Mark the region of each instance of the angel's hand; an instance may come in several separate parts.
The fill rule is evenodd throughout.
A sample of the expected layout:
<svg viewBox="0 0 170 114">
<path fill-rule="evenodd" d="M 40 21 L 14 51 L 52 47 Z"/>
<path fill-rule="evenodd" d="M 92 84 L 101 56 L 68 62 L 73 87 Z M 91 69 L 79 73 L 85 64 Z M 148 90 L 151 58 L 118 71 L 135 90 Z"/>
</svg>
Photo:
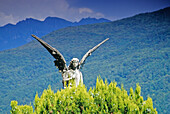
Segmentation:
<svg viewBox="0 0 170 114">
<path fill-rule="evenodd" d="M 66 78 L 62 80 L 67 81 L 68 81 L 72 79 L 72 76 L 71 78 Z"/>
</svg>

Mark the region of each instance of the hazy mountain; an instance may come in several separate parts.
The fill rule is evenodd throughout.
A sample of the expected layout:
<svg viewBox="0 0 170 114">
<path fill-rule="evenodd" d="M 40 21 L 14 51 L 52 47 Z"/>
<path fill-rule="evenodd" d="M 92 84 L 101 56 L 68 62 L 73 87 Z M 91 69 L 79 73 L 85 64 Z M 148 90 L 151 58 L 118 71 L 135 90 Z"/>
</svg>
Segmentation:
<svg viewBox="0 0 170 114">
<path fill-rule="evenodd" d="M 75 22 L 74 25 L 84 25 L 97 23 L 110 22 L 109 20 L 102 18 L 98 19 L 94 18 L 85 18 L 81 19 L 79 22 Z"/>
<path fill-rule="evenodd" d="M 16 25 L 8 24 L 2 27 L 0 27 L 0 51 L 7 49 L 15 48 L 19 46 L 23 45 L 31 41 L 32 39 L 30 35 L 32 34 L 36 34 L 40 37 L 55 30 L 66 27 L 71 26 L 75 26 L 87 24 L 91 24 L 105 22 L 110 22 L 109 20 L 101 18 L 100 19 L 92 18 L 84 18 L 78 22 L 71 22 L 60 18 L 54 17 L 47 17 L 44 21 L 40 21 L 32 18 L 28 18 L 25 20 L 18 22 Z"/>
<path fill-rule="evenodd" d="M 141 14 L 128 18 L 112 22 L 71 27 L 64 28 L 50 33 L 45 36 L 41 37 L 44 40 L 62 53 L 66 60 L 68 65 L 70 60 L 74 57 L 81 59 L 86 52 L 104 39 L 109 37 L 110 39 L 92 54 L 86 61 L 85 66 L 81 69 L 84 79 L 84 83 L 88 88 L 94 86 L 96 79 L 96 77 L 100 75 L 103 79 L 107 78 L 108 82 L 117 81 L 119 88 L 122 83 L 127 91 L 131 87 L 135 88 L 136 83 L 140 84 L 142 93 L 141 94 L 145 100 L 148 95 L 153 99 L 154 107 L 156 107 L 159 113 L 168 113 L 170 104 L 169 99 L 170 95 L 169 94 L 170 89 L 169 85 L 170 73 L 169 67 L 170 63 L 169 53 L 170 49 L 170 7 L 164 9 L 154 12 Z M 44 89 L 51 85 L 52 89 L 56 91 L 63 87 L 61 82 L 62 78 L 61 75 L 55 67 L 53 62 L 54 58 L 49 54 L 47 50 L 42 47 L 39 42 L 35 40 L 23 46 L 13 49 L 2 51 L 0 53 L 0 110 L 2 113 L 9 112 L 10 108 L 10 100 L 17 100 L 21 104 L 28 104 L 34 100 L 37 91 L 40 95 Z"/>
</svg>

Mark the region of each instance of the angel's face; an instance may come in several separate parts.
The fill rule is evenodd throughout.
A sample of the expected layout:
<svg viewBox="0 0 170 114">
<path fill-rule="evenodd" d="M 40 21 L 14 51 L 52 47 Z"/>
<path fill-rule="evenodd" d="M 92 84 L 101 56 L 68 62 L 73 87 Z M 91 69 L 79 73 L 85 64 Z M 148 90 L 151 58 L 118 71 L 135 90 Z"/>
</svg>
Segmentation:
<svg viewBox="0 0 170 114">
<path fill-rule="evenodd" d="M 72 63 L 74 68 L 76 68 L 78 65 L 78 61 L 73 61 Z"/>
</svg>

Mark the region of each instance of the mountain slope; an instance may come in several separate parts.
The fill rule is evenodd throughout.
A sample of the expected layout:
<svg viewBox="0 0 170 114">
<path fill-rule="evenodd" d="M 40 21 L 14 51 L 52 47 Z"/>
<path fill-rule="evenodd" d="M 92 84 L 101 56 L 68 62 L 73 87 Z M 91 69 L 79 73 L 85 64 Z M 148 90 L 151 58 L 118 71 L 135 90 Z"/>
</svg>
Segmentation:
<svg viewBox="0 0 170 114">
<path fill-rule="evenodd" d="M 41 37 L 42 36 L 47 34 L 53 31 L 58 29 L 63 28 L 70 26 L 75 26 L 87 24 L 101 23 L 104 22 L 110 22 L 109 20 L 101 18 L 100 19 L 90 18 L 84 18 L 78 22 L 73 22 L 67 21 L 63 19 L 55 17 L 47 17 L 44 21 L 40 21 L 35 19 L 29 18 L 28 18 L 25 20 L 18 22 L 16 25 L 8 24 L 2 27 L 0 27 L 0 51 L 7 49 L 15 48 L 19 46 L 23 45 L 31 41 L 32 39 L 30 36 L 30 34 L 36 34 Z"/>
<path fill-rule="evenodd" d="M 169 107 L 169 100 L 168 102 L 170 88 L 169 87 L 169 67 L 170 61 L 169 57 L 170 43 L 170 7 L 161 10 L 150 13 L 141 14 L 128 18 L 117 21 L 106 23 L 69 27 L 52 32 L 41 38 L 60 51 L 66 59 L 67 63 L 74 57 L 81 59 L 86 52 L 105 38 L 109 37 L 110 39 L 92 54 L 86 61 L 85 65 L 81 70 L 83 74 L 85 84 L 88 88 L 95 85 L 96 77 L 100 75 L 103 79 L 107 78 L 108 82 L 115 80 L 119 87 L 122 83 L 127 91 L 131 87 L 135 88 L 137 82 L 141 87 L 142 94 L 145 100 L 148 94 L 153 99 L 154 107 L 156 107 L 159 113 L 168 113 Z M 52 89 L 56 91 L 62 87 L 61 79 L 61 75 L 56 69 L 53 62 L 54 58 L 36 41 L 31 42 L 18 48 L 13 49 L 0 52 L 0 88 L 1 86 L 0 95 L 0 106 L 1 112 L 6 112 L 10 110 L 9 104 L 11 100 L 16 100 L 22 104 L 28 104 L 33 100 L 37 91 L 40 95 L 44 89 L 51 85 Z"/>
</svg>

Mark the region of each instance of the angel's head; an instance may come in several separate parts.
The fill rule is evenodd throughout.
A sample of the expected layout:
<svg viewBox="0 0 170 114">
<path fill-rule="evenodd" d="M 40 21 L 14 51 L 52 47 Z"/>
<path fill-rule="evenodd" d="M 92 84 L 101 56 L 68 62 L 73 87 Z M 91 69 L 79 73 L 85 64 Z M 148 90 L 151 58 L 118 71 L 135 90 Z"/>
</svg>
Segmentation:
<svg viewBox="0 0 170 114">
<path fill-rule="evenodd" d="M 77 58 L 73 58 L 70 62 L 69 69 L 71 69 L 76 70 L 74 69 L 79 68 L 79 59 Z"/>
</svg>

